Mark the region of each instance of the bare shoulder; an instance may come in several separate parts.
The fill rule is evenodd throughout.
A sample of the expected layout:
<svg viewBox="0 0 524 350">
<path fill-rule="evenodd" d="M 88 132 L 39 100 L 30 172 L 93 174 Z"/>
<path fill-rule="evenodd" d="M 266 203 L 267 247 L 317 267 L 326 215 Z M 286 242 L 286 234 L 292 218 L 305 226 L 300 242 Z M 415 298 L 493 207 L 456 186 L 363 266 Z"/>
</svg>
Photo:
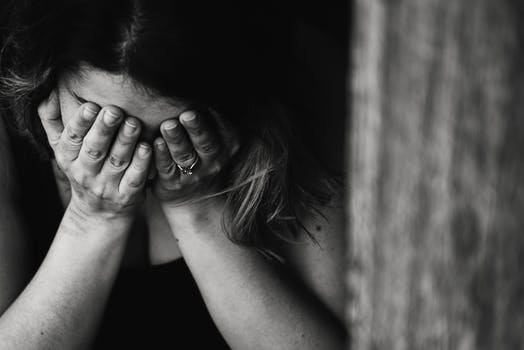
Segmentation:
<svg viewBox="0 0 524 350">
<path fill-rule="evenodd" d="M 314 238 L 313 239 L 304 234 L 299 243 L 286 243 L 282 251 L 285 262 L 298 276 L 323 302 L 328 308 L 342 319 L 344 308 L 344 276 L 345 248 L 346 244 L 344 228 L 345 228 L 344 207 L 341 198 L 331 205 L 320 208 L 320 213 L 316 215 L 311 214 L 301 219 L 305 227 Z"/>
</svg>

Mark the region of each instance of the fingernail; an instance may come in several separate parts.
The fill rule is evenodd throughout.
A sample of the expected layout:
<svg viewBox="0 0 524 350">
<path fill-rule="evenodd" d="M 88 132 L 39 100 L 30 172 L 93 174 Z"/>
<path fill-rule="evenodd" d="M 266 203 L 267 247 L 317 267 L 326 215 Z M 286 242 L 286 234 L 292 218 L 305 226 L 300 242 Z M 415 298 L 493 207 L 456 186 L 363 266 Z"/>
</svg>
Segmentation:
<svg viewBox="0 0 524 350">
<path fill-rule="evenodd" d="M 155 141 L 155 145 L 158 150 L 162 152 L 166 150 L 166 145 L 165 143 L 162 139 L 160 140 Z"/>
<path fill-rule="evenodd" d="M 196 119 L 196 115 L 194 112 L 190 111 L 189 112 L 185 112 L 179 117 L 185 122 L 190 123 L 194 123 L 194 122 Z"/>
<path fill-rule="evenodd" d="M 179 124 L 177 120 L 171 119 L 173 120 L 168 120 L 168 121 L 164 123 L 163 127 L 166 132 L 169 136 L 175 136 L 176 134 L 176 128 L 177 128 Z"/>
<path fill-rule="evenodd" d="M 113 126 L 117 124 L 120 119 L 120 115 L 110 110 L 105 110 L 104 115 L 104 122 L 109 126 Z"/>
<path fill-rule="evenodd" d="M 146 158 L 149 153 L 150 149 L 149 150 L 149 145 L 148 145 L 144 143 L 140 143 L 139 145 L 138 152 L 138 156 L 141 158 Z"/>
<path fill-rule="evenodd" d="M 134 120 L 132 119 L 126 119 L 125 121 L 124 130 L 124 134 L 128 136 L 130 136 L 134 133 L 138 126 Z"/>
<path fill-rule="evenodd" d="M 95 105 L 88 104 L 84 106 L 83 115 L 85 118 L 90 119 L 94 117 L 98 114 L 99 110 L 99 109 L 94 106 Z"/>
</svg>

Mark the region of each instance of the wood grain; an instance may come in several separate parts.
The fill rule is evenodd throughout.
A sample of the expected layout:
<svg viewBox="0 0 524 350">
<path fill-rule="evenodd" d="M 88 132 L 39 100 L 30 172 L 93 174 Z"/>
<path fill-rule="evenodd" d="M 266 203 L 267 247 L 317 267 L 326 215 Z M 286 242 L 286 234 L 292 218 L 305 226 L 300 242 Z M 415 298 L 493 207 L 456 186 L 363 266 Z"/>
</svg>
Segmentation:
<svg viewBox="0 0 524 350">
<path fill-rule="evenodd" d="M 353 30 L 351 42 L 351 70 L 348 89 L 350 108 L 348 179 L 350 194 L 348 199 L 350 267 L 347 280 L 350 298 L 347 309 L 352 349 L 524 349 L 524 151 L 524 78 L 522 60 L 522 2 L 506 0 L 389 0 L 355 0 L 353 6 Z"/>
</svg>

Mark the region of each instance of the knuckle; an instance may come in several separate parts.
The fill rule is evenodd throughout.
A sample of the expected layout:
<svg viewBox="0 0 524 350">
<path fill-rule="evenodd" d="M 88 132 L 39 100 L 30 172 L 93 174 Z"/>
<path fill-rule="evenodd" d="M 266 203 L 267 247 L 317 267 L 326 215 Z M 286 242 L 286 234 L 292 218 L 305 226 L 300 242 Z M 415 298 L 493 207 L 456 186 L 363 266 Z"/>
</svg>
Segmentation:
<svg viewBox="0 0 524 350">
<path fill-rule="evenodd" d="M 174 155 L 177 161 L 182 163 L 186 163 L 194 160 L 195 156 L 194 153 L 191 153 L 186 152 L 177 154 Z"/>
<path fill-rule="evenodd" d="M 165 182 L 164 183 L 164 188 L 169 191 L 180 191 L 183 187 L 183 186 L 180 182 L 176 181 L 167 181 Z"/>
<path fill-rule="evenodd" d="M 59 144 L 61 137 L 61 135 L 55 136 L 49 136 L 48 134 L 48 141 L 51 147 L 55 147 Z"/>
<path fill-rule="evenodd" d="M 205 131 L 205 129 L 200 122 L 195 122 L 195 124 L 189 125 L 186 127 L 191 134 L 198 136 L 202 135 Z"/>
<path fill-rule="evenodd" d="M 128 193 L 124 192 L 119 192 L 117 195 L 115 200 L 116 202 L 121 204 L 124 205 L 129 202 L 129 201 L 131 197 Z"/>
<path fill-rule="evenodd" d="M 128 187 L 136 189 L 141 187 L 144 181 L 140 179 L 135 178 L 131 178 L 127 180 L 126 183 Z"/>
<path fill-rule="evenodd" d="M 86 184 L 86 177 L 84 173 L 75 168 L 76 169 L 72 169 L 72 173 L 71 175 L 72 181 L 81 186 L 85 186 Z"/>
<path fill-rule="evenodd" d="M 89 159 L 93 161 L 99 161 L 103 159 L 104 157 L 104 152 L 100 150 L 93 147 L 87 147 L 85 152 L 88 158 Z"/>
<path fill-rule="evenodd" d="M 167 160 L 165 160 L 158 163 L 158 170 L 166 174 L 173 172 L 173 171 L 175 168 L 175 163 L 171 161 Z"/>
<path fill-rule="evenodd" d="M 132 168 L 141 173 L 145 171 L 147 168 L 147 166 L 145 162 L 133 162 L 132 164 Z"/>
<path fill-rule="evenodd" d="M 134 203 L 134 196 L 133 194 L 125 193 L 121 193 L 116 199 L 116 201 L 122 209 L 124 209 L 128 207 Z"/>
<path fill-rule="evenodd" d="M 62 171 L 66 171 L 68 167 L 68 161 L 67 163 L 62 153 L 61 152 L 57 152 L 56 154 L 55 152 L 55 160 L 57 165 Z"/>
<path fill-rule="evenodd" d="M 89 191 L 95 198 L 99 199 L 103 199 L 105 194 L 105 189 L 103 185 L 97 185 L 92 187 L 91 187 Z"/>
<path fill-rule="evenodd" d="M 218 149 L 218 145 L 213 141 L 209 141 L 200 145 L 199 148 L 202 153 L 208 154 L 215 153 Z"/>
<path fill-rule="evenodd" d="M 68 125 L 65 130 L 65 135 L 66 139 L 69 143 L 77 145 L 82 143 L 83 139 L 83 135 L 82 134 L 79 130 L 74 127 L 70 125 Z"/>
<path fill-rule="evenodd" d="M 127 161 L 116 155 L 113 155 L 113 154 L 109 156 L 109 164 L 116 170 L 122 170 L 126 168 L 127 166 Z"/>
</svg>

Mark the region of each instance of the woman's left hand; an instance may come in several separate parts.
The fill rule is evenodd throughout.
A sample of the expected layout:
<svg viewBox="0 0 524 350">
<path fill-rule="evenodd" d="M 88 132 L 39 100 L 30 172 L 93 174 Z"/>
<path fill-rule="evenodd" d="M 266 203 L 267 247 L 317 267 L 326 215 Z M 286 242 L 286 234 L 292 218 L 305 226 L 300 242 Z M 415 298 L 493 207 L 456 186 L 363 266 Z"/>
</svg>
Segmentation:
<svg viewBox="0 0 524 350">
<path fill-rule="evenodd" d="M 229 125 L 211 109 L 207 119 L 202 113 L 191 111 L 184 111 L 178 119 L 171 119 L 163 122 L 160 128 L 162 136 L 156 139 L 154 143 L 154 159 L 158 175 L 152 191 L 160 201 L 169 206 L 180 206 L 221 190 L 223 182 L 223 169 L 231 158 L 239 150 L 239 143 L 235 133 Z"/>
</svg>

